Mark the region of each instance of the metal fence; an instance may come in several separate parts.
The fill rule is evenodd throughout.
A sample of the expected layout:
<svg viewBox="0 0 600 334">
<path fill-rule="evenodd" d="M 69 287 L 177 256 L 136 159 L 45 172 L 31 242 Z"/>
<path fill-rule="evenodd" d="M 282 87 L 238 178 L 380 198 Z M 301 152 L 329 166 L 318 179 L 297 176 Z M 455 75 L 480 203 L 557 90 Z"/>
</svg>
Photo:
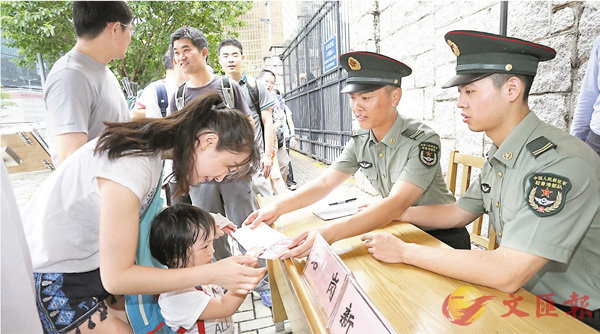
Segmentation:
<svg viewBox="0 0 600 334">
<path fill-rule="evenodd" d="M 337 56 L 349 50 L 349 24 L 346 6 L 343 2 L 333 1 L 324 1 L 317 9 L 315 13 L 307 22 L 302 30 L 291 42 L 282 54 L 285 93 L 286 103 L 293 112 L 293 118 L 296 129 L 297 145 L 295 149 L 316 159 L 329 163 L 334 161 L 350 138 L 352 127 L 352 117 L 348 103 L 348 97 L 339 92 L 345 80 L 342 70 L 337 64 Z"/>
</svg>

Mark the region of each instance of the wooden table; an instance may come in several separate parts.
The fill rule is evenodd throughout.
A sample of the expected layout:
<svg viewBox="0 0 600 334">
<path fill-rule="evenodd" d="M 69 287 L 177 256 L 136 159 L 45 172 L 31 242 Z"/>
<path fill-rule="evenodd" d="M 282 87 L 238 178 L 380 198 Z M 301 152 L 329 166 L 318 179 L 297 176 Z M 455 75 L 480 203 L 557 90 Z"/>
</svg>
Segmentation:
<svg viewBox="0 0 600 334">
<path fill-rule="evenodd" d="M 524 297 L 517 305 L 517 309 L 530 314 L 522 317 L 513 314 L 501 318 L 511 309 L 502 302 L 515 298 L 497 290 L 443 276 L 405 264 L 389 264 L 375 260 L 368 252 L 358 236 L 333 243 L 333 249 L 353 273 L 358 283 L 381 313 L 397 333 L 452 333 L 456 332 L 497 333 L 584 333 L 596 331 L 557 309 L 551 311 L 559 316 L 536 316 L 536 296 L 523 289 L 516 291 L 516 297 Z M 294 333 L 326 333 L 326 319 L 320 319 L 319 306 L 312 298 L 310 288 L 302 276 L 305 260 L 289 259 L 284 261 L 278 260 L 268 261 L 268 265 L 272 296 L 274 321 L 279 322 L 288 319 Z M 445 298 L 456 289 L 464 285 L 476 287 L 483 295 L 495 297 L 486 302 L 482 316 L 469 325 L 462 326 L 451 323 L 442 313 L 442 305 Z M 288 236 L 294 236 L 309 228 L 327 224 L 305 208 L 281 216 L 274 225 L 277 230 Z M 434 247 L 449 247 L 411 224 L 407 223 L 395 223 L 376 231 L 386 231 L 406 241 Z M 261 206 L 274 201 L 272 197 L 261 199 Z"/>
</svg>

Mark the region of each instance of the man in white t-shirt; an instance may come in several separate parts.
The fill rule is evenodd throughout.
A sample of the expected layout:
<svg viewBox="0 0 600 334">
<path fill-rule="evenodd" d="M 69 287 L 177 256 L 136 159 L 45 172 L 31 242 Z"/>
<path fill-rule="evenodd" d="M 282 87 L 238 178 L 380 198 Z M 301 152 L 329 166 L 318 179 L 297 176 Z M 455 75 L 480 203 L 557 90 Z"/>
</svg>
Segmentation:
<svg viewBox="0 0 600 334">
<path fill-rule="evenodd" d="M 131 23 L 133 16 L 127 4 L 121 1 L 76 1 L 73 5 L 73 21 L 77 38 L 75 46 L 55 63 L 50 72 L 44 88 L 44 97 L 47 113 L 46 118 L 49 141 L 50 153 L 55 164 L 58 164 L 87 142 L 100 135 L 104 128 L 104 122 L 121 122 L 129 119 L 127 104 L 116 77 L 107 66 L 111 60 L 123 58 L 130 43 L 133 30 Z"/>
<path fill-rule="evenodd" d="M 133 120 L 146 117 L 155 118 L 160 118 L 170 114 L 171 110 L 169 103 L 171 97 L 175 95 L 179 86 L 186 81 L 187 77 L 179 68 L 173 66 L 173 51 L 170 46 L 163 58 L 163 65 L 166 74 L 164 78 L 151 83 L 143 89 L 141 96 L 137 99 L 135 107 L 132 109 L 131 116 Z M 159 90 L 165 89 L 166 98 L 163 111 L 159 102 Z"/>
</svg>

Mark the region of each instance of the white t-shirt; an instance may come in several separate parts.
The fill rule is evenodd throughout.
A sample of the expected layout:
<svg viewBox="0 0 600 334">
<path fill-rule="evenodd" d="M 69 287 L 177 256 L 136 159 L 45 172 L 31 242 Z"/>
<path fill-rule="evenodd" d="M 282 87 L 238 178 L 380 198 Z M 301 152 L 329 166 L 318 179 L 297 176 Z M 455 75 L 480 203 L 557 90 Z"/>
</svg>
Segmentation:
<svg viewBox="0 0 600 334">
<path fill-rule="evenodd" d="M 54 64 L 48 76 L 44 89 L 43 97 L 47 111 L 46 118 L 49 148 L 52 158 L 56 163 L 56 155 L 53 137 L 60 134 L 82 132 L 87 134 L 89 141 L 99 136 L 105 127 L 104 122 L 121 122 L 129 120 L 128 107 L 123 93 L 117 79 L 108 67 L 96 61 L 90 57 L 72 49 Z"/>
<path fill-rule="evenodd" d="M 109 179 L 126 187 L 137 196 L 141 204 L 140 212 L 144 211 L 149 204 L 156 190 L 162 167 L 162 162 L 159 155 L 148 157 L 124 157 L 109 161 L 106 154 L 94 155 L 97 138 L 87 143 L 66 159 L 62 163 L 56 171 L 51 174 L 22 212 L 24 229 L 31 255 L 34 272 L 58 272 L 67 273 L 86 272 L 99 268 L 99 231 L 101 198 L 97 182 L 98 177 Z"/>
<path fill-rule="evenodd" d="M 169 115 L 171 113 L 171 109 L 168 104 L 172 96 L 176 94 L 178 87 L 174 81 L 163 79 L 152 82 L 144 88 L 141 95 L 137 100 L 139 102 L 146 106 L 146 118 L 161 118 L 162 116 L 157 97 L 156 86 L 161 83 L 165 86 L 167 94 L 167 101 L 166 115 Z"/>
<path fill-rule="evenodd" d="M 224 296 L 221 286 L 211 285 L 203 285 L 200 290 L 192 288 L 160 294 L 158 301 L 161 311 L 166 323 L 175 333 L 181 328 L 186 329 L 185 333 L 205 333 L 209 334 L 228 333 L 234 334 L 234 326 L 231 317 L 216 319 L 208 321 L 198 320 L 211 298 Z M 203 331 L 198 331 L 198 326 L 203 326 Z"/>
</svg>

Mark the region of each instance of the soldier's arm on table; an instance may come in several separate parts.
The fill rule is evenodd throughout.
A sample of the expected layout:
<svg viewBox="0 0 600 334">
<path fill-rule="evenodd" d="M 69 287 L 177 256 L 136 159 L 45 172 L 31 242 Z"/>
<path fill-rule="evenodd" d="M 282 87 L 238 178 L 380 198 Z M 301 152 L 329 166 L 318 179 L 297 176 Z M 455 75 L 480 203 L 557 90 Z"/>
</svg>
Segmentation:
<svg viewBox="0 0 600 334">
<path fill-rule="evenodd" d="M 351 175 L 336 170 L 332 168 L 329 168 L 317 178 L 299 188 L 297 191 L 291 192 L 286 195 L 282 198 L 260 210 L 253 212 L 244 222 L 244 224 L 252 224 L 253 228 L 262 222 L 264 222 L 270 225 L 281 215 L 307 206 L 323 198 L 350 177 Z"/>
<path fill-rule="evenodd" d="M 82 132 L 72 132 L 58 135 L 53 138 L 56 151 L 57 155 L 58 163 L 60 163 L 73 153 L 80 147 L 87 143 L 88 137 L 86 133 Z"/>
<path fill-rule="evenodd" d="M 326 229 L 327 239 L 330 243 L 367 232 L 371 231 L 387 224 L 400 215 L 418 199 L 424 193 L 423 189 L 407 181 L 399 180 L 394 185 L 390 193 L 387 197 L 370 204 L 367 208 L 352 216 L 340 222 L 334 224 L 328 225 Z"/>
<path fill-rule="evenodd" d="M 549 261 L 548 259 L 507 247 L 500 247 L 492 251 L 470 250 L 461 250 L 445 248 L 435 248 L 412 243 L 407 243 L 398 238 L 385 238 L 386 244 L 381 243 L 382 238 L 373 233 L 364 235 L 363 239 L 369 251 L 378 260 L 391 263 L 405 263 L 449 277 L 497 289 L 507 293 L 511 293 L 517 290 L 524 284 Z M 384 256 L 377 256 L 378 252 Z"/>
</svg>

